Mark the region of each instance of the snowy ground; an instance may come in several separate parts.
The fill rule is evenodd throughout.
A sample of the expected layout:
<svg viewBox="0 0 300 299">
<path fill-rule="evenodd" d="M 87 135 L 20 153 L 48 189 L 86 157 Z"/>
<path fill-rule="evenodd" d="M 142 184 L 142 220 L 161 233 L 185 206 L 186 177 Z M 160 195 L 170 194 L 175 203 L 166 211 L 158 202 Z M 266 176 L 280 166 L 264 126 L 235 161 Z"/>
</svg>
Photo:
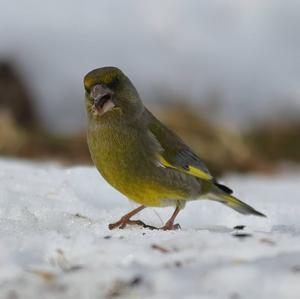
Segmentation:
<svg viewBox="0 0 300 299">
<path fill-rule="evenodd" d="M 0 159 L 0 298 L 73 298 L 176 298 L 205 298 L 253 299 L 300 298 L 300 236 L 299 173 L 283 174 L 271 177 L 245 176 L 229 176 L 223 180 L 236 190 L 236 194 L 260 211 L 268 215 L 267 219 L 243 216 L 217 203 L 205 201 L 191 203 L 178 217 L 182 230 L 169 232 L 151 230 L 132 227 L 121 230 L 108 231 L 107 225 L 135 206 L 104 182 L 94 168 L 86 167 L 63 168 L 57 165 L 41 164 Z M 139 217 L 149 224 L 160 225 L 173 211 L 166 208 L 145 210 Z M 245 229 L 240 232 L 232 228 L 237 225 L 246 225 Z"/>
</svg>

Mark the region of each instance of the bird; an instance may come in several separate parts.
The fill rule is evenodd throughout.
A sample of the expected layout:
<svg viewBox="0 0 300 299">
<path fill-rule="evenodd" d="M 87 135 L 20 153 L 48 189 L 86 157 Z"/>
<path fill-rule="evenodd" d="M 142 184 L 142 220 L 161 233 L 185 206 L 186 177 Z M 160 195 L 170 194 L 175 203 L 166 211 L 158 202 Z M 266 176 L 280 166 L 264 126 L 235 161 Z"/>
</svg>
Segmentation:
<svg viewBox="0 0 300 299">
<path fill-rule="evenodd" d="M 115 222 L 108 225 L 109 229 L 122 228 L 133 224 L 152 229 L 157 228 L 164 230 L 175 230 L 180 228 L 179 224 L 174 223 L 177 215 L 185 206 L 187 202 L 202 199 L 208 199 L 222 203 L 240 213 L 266 217 L 263 213 L 259 212 L 233 195 L 233 191 L 228 187 L 222 184 L 212 175 L 203 161 L 185 142 L 154 116 L 144 105 L 135 87 L 128 77 L 117 67 L 108 66 L 95 69 L 86 74 L 84 78 L 85 102 L 88 122 L 87 131 L 87 141 L 91 157 L 96 168 L 108 183 L 132 201 L 140 205 Z M 167 207 L 172 205 L 175 209 L 171 216 L 161 228 L 145 224 L 142 220 L 132 220 L 132 217 L 147 207 Z"/>
</svg>

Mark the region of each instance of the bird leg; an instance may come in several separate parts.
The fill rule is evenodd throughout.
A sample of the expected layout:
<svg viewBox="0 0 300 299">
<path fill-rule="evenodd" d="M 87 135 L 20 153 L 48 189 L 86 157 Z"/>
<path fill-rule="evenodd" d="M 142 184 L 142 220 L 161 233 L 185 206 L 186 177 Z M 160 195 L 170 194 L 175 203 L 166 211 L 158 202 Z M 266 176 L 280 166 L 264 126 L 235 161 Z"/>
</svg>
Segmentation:
<svg viewBox="0 0 300 299">
<path fill-rule="evenodd" d="M 146 224 L 140 220 L 130 220 L 131 217 L 138 213 L 146 207 L 143 205 L 142 205 L 137 208 L 133 210 L 127 214 L 123 216 L 120 220 L 114 223 L 110 224 L 108 226 L 110 230 L 114 229 L 118 227 L 118 228 L 122 229 L 126 227 L 126 225 L 139 225 L 145 228 L 153 229 L 157 229 L 157 228 Z"/>
<path fill-rule="evenodd" d="M 181 228 L 179 224 L 174 224 L 174 221 L 180 210 L 181 209 L 177 206 L 174 212 L 170 218 L 166 223 L 161 229 L 164 230 L 177 230 Z"/>
</svg>

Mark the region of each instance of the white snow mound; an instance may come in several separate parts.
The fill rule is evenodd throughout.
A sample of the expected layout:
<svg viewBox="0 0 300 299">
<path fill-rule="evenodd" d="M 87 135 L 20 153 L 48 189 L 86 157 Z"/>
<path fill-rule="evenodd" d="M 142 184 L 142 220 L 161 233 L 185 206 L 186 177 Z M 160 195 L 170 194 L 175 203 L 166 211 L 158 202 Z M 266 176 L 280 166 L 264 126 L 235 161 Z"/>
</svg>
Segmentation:
<svg viewBox="0 0 300 299">
<path fill-rule="evenodd" d="M 52 164 L 40 164 L 16 160 L 0 159 L 0 298 L 164 298 L 229 298 L 233 299 L 248 298 L 262 299 L 271 298 L 300 298 L 300 206 L 299 173 L 283 174 L 271 177 L 247 176 L 233 176 L 225 178 L 224 182 L 235 190 L 237 196 L 258 210 L 266 214 L 268 218 L 241 215 L 218 203 L 207 201 L 197 201 L 190 203 L 179 215 L 177 221 L 181 224 L 182 230 L 169 232 L 144 229 L 134 226 L 110 231 L 107 227 L 108 223 L 118 220 L 122 215 L 134 207 L 125 197 L 110 187 L 93 167 L 78 167 L 66 168 Z M 173 212 L 170 207 L 144 210 L 136 218 L 156 226 L 161 226 Z M 246 225 L 242 231 L 233 228 L 237 225 Z"/>
</svg>

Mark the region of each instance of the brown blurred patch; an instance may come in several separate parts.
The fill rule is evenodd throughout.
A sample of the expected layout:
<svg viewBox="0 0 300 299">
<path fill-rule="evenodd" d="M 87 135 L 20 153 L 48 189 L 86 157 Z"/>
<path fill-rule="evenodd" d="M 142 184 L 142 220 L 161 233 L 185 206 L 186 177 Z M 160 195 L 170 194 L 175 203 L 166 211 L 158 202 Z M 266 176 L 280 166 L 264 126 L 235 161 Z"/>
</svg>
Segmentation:
<svg viewBox="0 0 300 299">
<path fill-rule="evenodd" d="M 26 158 L 44 160 L 57 160 L 64 164 L 92 164 L 86 140 L 86 133 L 80 133 L 76 135 L 66 136 L 57 136 L 46 133 L 39 132 L 41 133 L 27 135 L 29 138 L 27 144 L 19 151 L 18 156 Z"/>
<path fill-rule="evenodd" d="M 249 130 L 245 135 L 247 139 L 249 145 L 256 148 L 256 149 L 264 159 L 273 163 L 281 161 L 289 161 L 299 163 L 300 161 L 300 117 L 287 119 L 288 118 L 279 118 L 278 116 L 277 120 L 274 120 L 259 124 Z"/>
<path fill-rule="evenodd" d="M 86 141 L 86 134 L 84 133 L 71 136 L 57 136 L 44 132 L 31 131 L 23 128 L 17 124 L 11 116 L 3 113 L 0 110 L 0 155 L 10 156 L 39 160 L 56 160 L 64 164 L 92 164 L 90 157 Z"/>
<path fill-rule="evenodd" d="M 57 136 L 51 135 L 37 128 L 43 127 L 39 124 L 35 111 L 35 106 L 29 91 L 13 64 L 6 61 L 0 63 L 0 154 L 10 156 L 35 159 L 45 159 L 58 160 L 65 163 L 91 163 L 85 138 L 85 133 L 74 136 Z"/>
<path fill-rule="evenodd" d="M 5 109 L 4 110 L 0 109 L 0 153 L 16 153 L 27 143 L 27 139 L 26 132 L 17 124 L 15 119 L 11 113 Z"/>
<path fill-rule="evenodd" d="M 5 61 L 0 63 L 0 108 L 1 112 L 11 116 L 14 122 L 18 125 L 27 128 L 35 126 L 36 120 L 36 115 L 34 110 L 34 106 L 28 89 L 18 73 L 14 65 Z"/>
</svg>

